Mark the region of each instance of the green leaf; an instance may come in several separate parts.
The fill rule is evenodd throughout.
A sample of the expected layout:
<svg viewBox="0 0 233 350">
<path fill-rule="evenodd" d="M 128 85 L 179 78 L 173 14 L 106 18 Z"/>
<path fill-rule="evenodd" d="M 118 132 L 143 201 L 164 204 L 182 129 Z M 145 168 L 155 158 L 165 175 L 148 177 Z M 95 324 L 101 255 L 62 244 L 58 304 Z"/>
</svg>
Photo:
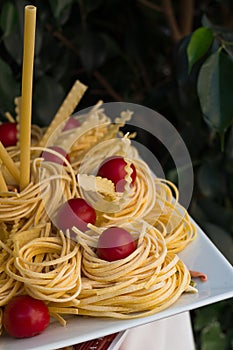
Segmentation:
<svg viewBox="0 0 233 350">
<path fill-rule="evenodd" d="M 233 258 L 232 254 L 233 250 L 233 240 L 230 234 L 230 232 L 225 230 L 221 227 L 210 222 L 203 225 L 207 234 L 213 242 L 227 259 L 228 259 L 231 264 L 233 264 Z M 227 229 L 230 230 L 230 227 Z"/>
<path fill-rule="evenodd" d="M 16 24 L 14 29 L 8 36 L 4 36 L 3 40 L 4 44 L 5 47 L 8 52 L 13 60 L 19 65 L 21 66 L 22 64 L 23 50 L 23 43 L 24 21 L 24 6 L 28 4 L 27 2 L 22 0 L 23 1 L 17 1 L 15 4 L 17 12 L 17 19 Z"/>
<path fill-rule="evenodd" d="M 43 126 L 47 126 L 53 118 L 64 98 L 65 94 L 63 89 L 59 83 L 52 78 L 48 76 L 44 76 L 36 83 L 33 96 L 33 122 Z"/>
<path fill-rule="evenodd" d="M 215 158 L 214 160 L 208 159 L 206 159 L 200 167 L 197 173 L 197 179 L 199 188 L 202 193 L 205 197 L 215 198 L 217 199 L 221 198 L 225 198 L 227 194 L 227 190 L 225 180 L 225 173 L 221 159 L 217 159 Z"/>
<path fill-rule="evenodd" d="M 73 1 L 74 0 L 49 0 L 50 5 L 54 16 L 56 19 L 60 20 L 66 11 L 71 5 Z"/>
<path fill-rule="evenodd" d="M 0 26 L 3 32 L 3 36 L 6 37 L 13 31 L 17 22 L 17 11 L 15 7 L 11 2 L 6 2 L 8 3 L 5 3 L 2 9 L 0 16 Z"/>
<path fill-rule="evenodd" d="M 8 111 L 13 112 L 14 110 L 14 98 L 19 95 L 19 83 L 16 81 L 11 69 L 9 65 L 4 61 L 0 58 L 0 73 L 1 71 L 0 78 L 0 107 L 1 111 L 5 112 Z"/>
<path fill-rule="evenodd" d="M 218 132 L 223 135 L 227 129 L 233 122 L 233 81 L 233 61 L 222 50 L 218 50 L 207 59 L 200 70 L 197 83 L 198 94 L 204 119 L 207 123 L 215 132 Z"/>
<path fill-rule="evenodd" d="M 215 304 L 206 306 L 200 309 L 197 309 L 195 312 L 195 317 L 194 330 L 196 331 L 200 331 L 204 329 L 209 323 L 212 323 L 216 321 L 217 320 L 220 306 L 219 302 Z"/>
<path fill-rule="evenodd" d="M 203 331 L 201 337 L 202 345 L 201 349 L 204 350 L 215 350 L 224 349 L 226 344 L 226 339 L 224 334 L 222 333 L 220 325 L 218 322 L 214 322 L 210 324 Z"/>
<path fill-rule="evenodd" d="M 84 34 L 82 38 L 82 44 L 80 48 L 80 56 L 83 66 L 88 70 L 86 71 L 91 71 L 99 67 L 105 62 L 107 54 L 107 50 L 106 43 L 103 36 L 102 37 L 101 33 L 95 33 L 90 31 Z"/>
<path fill-rule="evenodd" d="M 212 30 L 209 28 L 203 27 L 201 27 L 196 30 L 193 33 L 187 48 L 188 62 L 188 71 L 190 72 L 194 64 L 207 52 L 210 47 L 212 43 L 214 38 Z"/>
<path fill-rule="evenodd" d="M 94 0 L 96 1 L 90 0 L 86 0 L 82 1 L 84 0 L 79 1 L 81 0 L 76 0 L 79 4 L 82 3 L 81 6 L 85 6 L 85 9 L 86 13 L 89 13 L 97 9 L 103 5 L 104 1 L 105 0 Z"/>
<path fill-rule="evenodd" d="M 9 35 L 10 36 L 5 37 L 3 41 L 6 49 L 10 55 L 20 67 L 22 65 L 23 51 L 23 42 L 22 37 L 21 37 L 19 32 L 17 30 L 13 32 Z"/>
<path fill-rule="evenodd" d="M 106 53 L 107 51 L 108 58 L 110 58 L 114 57 L 118 55 L 122 55 L 122 53 L 121 49 L 116 40 L 115 40 L 110 36 L 104 33 L 101 33 L 102 40 L 104 41 L 104 44 L 106 48 Z"/>
<path fill-rule="evenodd" d="M 216 199 L 204 198 L 200 198 L 198 202 L 199 207 L 201 208 L 208 219 L 207 220 L 212 223 L 224 228 L 229 232 L 232 228 L 233 224 L 233 216 L 232 209 L 227 207 L 222 204 L 219 204 Z"/>
</svg>

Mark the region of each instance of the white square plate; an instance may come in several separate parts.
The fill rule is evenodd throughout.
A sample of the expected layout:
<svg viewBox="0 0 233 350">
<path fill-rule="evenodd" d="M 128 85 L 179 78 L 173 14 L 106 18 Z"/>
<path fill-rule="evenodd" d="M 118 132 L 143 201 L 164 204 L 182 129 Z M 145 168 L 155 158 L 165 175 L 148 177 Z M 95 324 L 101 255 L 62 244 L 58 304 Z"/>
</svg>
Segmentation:
<svg viewBox="0 0 233 350">
<path fill-rule="evenodd" d="M 66 327 L 62 327 L 59 323 L 52 323 L 43 333 L 32 338 L 22 339 L 14 339 L 5 335 L 0 338 L 0 350 L 48 350 L 57 349 L 107 335 L 125 330 L 177 314 L 226 299 L 233 297 L 233 268 L 230 264 L 206 236 L 201 229 L 197 225 L 197 238 L 179 255 L 186 264 L 189 269 L 194 270 L 201 271 L 207 274 L 208 278 L 207 282 L 197 281 L 198 294 L 183 294 L 177 302 L 167 309 L 152 316 L 131 320 L 117 320 L 113 319 L 77 317 L 70 319 Z"/>
</svg>

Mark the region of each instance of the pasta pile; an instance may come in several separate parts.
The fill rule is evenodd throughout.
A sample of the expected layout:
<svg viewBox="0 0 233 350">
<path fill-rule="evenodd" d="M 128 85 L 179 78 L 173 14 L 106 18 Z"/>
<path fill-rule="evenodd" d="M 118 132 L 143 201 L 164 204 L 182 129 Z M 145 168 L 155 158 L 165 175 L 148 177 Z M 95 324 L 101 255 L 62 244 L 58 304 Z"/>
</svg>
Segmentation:
<svg viewBox="0 0 233 350">
<path fill-rule="evenodd" d="M 186 211 L 178 202 L 178 189 L 167 180 L 157 178 L 150 170 L 131 143 L 132 134 L 121 135 L 120 129 L 132 116 L 131 111 L 125 111 L 112 123 L 110 118 L 105 114 L 100 102 L 84 115 L 78 118 L 80 126 L 70 130 L 63 130 L 68 117 L 74 108 L 75 97 L 71 94 L 46 130 L 33 126 L 31 153 L 31 181 L 27 188 L 20 192 L 7 168 L 2 163 L 1 168 L 8 185 L 14 189 L 0 194 L 0 333 L 3 308 L 14 295 L 28 294 L 47 303 L 51 315 L 62 324 L 66 324 L 66 315 L 85 315 L 97 317 L 110 317 L 122 319 L 147 316 L 160 311 L 170 306 L 186 291 L 195 291 L 190 285 L 190 273 L 176 253 L 184 249 L 196 236 L 196 230 Z M 97 210 L 96 225 L 89 224 L 87 232 L 82 232 L 75 226 L 72 230 L 72 240 L 68 229 L 65 234 L 57 228 L 54 221 L 59 207 L 69 199 L 82 197 Z M 136 250 L 126 258 L 110 262 L 100 259 L 96 253 L 98 238 L 105 229 L 113 225 L 127 229 L 132 235 L 137 243 Z M 114 155 L 123 156 L 126 162 L 126 184 L 124 192 L 116 192 L 114 185 L 110 180 L 96 176 L 97 169 L 103 160 Z M 43 161 L 43 150 L 53 153 L 62 159 L 64 165 Z M 17 167 L 19 162 L 19 146 L 10 147 L 7 151 Z M 49 146 L 56 145 L 65 149 L 69 155 L 70 161 Z M 136 181 L 132 187 L 130 174 L 132 162 L 136 168 L 137 174 Z M 77 84 L 74 89 L 77 102 L 85 89 L 79 94 Z M 20 104 L 18 99 L 16 106 L 17 119 L 20 115 Z M 72 100 L 72 109 L 68 104 Z"/>
<path fill-rule="evenodd" d="M 135 239 L 138 240 L 137 248 L 133 253 L 126 258 L 109 263 L 103 260 L 97 258 L 93 250 L 89 248 L 88 239 L 82 238 L 82 234 L 76 230 L 79 238 L 78 241 L 83 248 L 83 258 L 82 269 L 83 275 L 87 277 L 91 287 L 90 289 L 83 289 L 80 294 L 79 314 L 85 315 L 114 317 L 122 319 L 146 316 L 162 310 L 172 304 L 188 288 L 190 281 L 190 276 L 188 271 L 177 255 L 171 253 L 167 253 L 166 243 L 161 233 L 156 229 L 144 221 L 140 221 L 139 223 L 135 222 L 131 225 L 124 226 L 131 232 L 137 231 Z"/>
</svg>

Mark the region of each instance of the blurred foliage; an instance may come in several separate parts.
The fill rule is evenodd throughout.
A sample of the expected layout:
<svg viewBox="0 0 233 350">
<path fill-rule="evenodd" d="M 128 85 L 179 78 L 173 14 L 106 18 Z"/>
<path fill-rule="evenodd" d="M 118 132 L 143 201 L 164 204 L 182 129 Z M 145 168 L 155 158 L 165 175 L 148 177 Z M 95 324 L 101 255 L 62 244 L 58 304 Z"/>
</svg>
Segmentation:
<svg viewBox="0 0 233 350">
<path fill-rule="evenodd" d="M 227 301 L 219 302 L 219 303 L 210 305 L 195 311 L 194 322 L 193 328 L 197 335 L 197 348 L 203 350 L 212 350 L 229 349 L 229 350 L 233 348 L 233 333 L 232 324 L 233 304 L 230 299 Z"/>
<path fill-rule="evenodd" d="M 231 0 L 202 0 L 198 1 L 186 0 L 175 1 L 157 0 L 51 0 L 47 1 L 31 1 L 37 8 L 37 20 L 33 101 L 33 122 L 42 125 L 48 125 L 62 101 L 77 78 L 90 87 L 88 91 L 78 107 L 80 109 L 95 104 L 100 98 L 106 102 L 123 101 L 141 104 L 158 111 L 173 123 L 183 138 L 189 150 L 194 165 L 195 181 L 193 198 L 190 208 L 191 214 L 229 260 L 233 263 L 233 111 L 233 4 Z M 23 10 L 28 1 L 0 0 L 0 115 L 4 122 L 4 112 L 9 111 L 14 115 L 14 97 L 20 95 L 23 39 Z M 232 350 L 233 334 L 223 314 L 232 319 L 232 304 L 227 301 L 193 312 L 198 349 L 204 350 L 213 349 Z M 143 141 L 158 157 L 168 176 L 175 180 L 173 164 L 164 153 L 164 148 L 149 136 L 138 133 Z"/>
</svg>

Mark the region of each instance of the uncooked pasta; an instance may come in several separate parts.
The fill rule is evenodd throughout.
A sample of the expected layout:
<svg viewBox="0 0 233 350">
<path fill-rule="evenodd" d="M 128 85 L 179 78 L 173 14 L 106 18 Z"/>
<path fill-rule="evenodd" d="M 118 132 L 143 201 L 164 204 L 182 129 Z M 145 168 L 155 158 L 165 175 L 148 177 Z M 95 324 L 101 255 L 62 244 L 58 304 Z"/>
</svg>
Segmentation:
<svg viewBox="0 0 233 350">
<path fill-rule="evenodd" d="M 134 239 L 138 241 L 136 250 L 125 259 L 109 262 L 99 259 L 90 247 L 97 243 L 99 233 L 103 230 L 92 228 L 97 235 L 91 237 L 91 242 L 87 234 L 82 234 L 76 230 L 79 242 L 83 250 L 82 274 L 87 278 L 91 286 L 90 290 L 83 288 L 79 296 L 79 314 L 94 316 L 106 316 L 120 318 L 135 318 L 152 314 L 155 312 L 160 311 L 172 304 L 188 287 L 190 282 L 190 276 L 186 267 L 175 254 L 171 253 L 168 254 L 165 240 L 159 231 L 144 221 L 140 221 L 133 224 L 123 225 L 134 235 Z M 96 238 L 96 243 L 92 240 Z"/>
<path fill-rule="evenodd" d="M 10 235 L 15 223 L 20 230 L 37 225 L 38 223 L 47 222 L 52 217 L 54 212 L 64 199 L 68 199 L 74 196 L 77 190 L 75 176 L 74 172 L 70 164 L 62 157 L 67 166 L 63 167 L 58 164 L 50 162 L 43 162 L 43 158 L 37 158 L 32 160 L 31 169 L 31 181 L 27 188 L 20 192 L 12 192 L 4 193 L 0 198 L 0 222 L 6 224 L 6 229 Z M 32 147 L 32 152 L 40 150 L 41 151 L 46 149 L 36 147 Z M 61 155 L 55 151 L 47 149 L 47 151 L 57 155 L 59 158 Z M 16 151 L 13 156 L 17 156 Z"/>
<path fill-rule="evenodd" d="M 132 111 L 123 111 L 113 122 L 105 113 L 101 101 L 86 113 L 80 116 L 74 116 L 79 122 L 78 126 L 69 130 L 64 130 L 68 117 L 85 91 L 85 86 L 77 82 L 48 128 L 32 127 L 32 138 L 30 172 L 30 184 L 20 192 L 16 177 L 9 169 L 8 163 L 2 159 L 1 169 L 2 183 L 0 197 L 0 333 L 2 328 L 2 314 L 4 306 L 16 295 L 25 294 L 44 301 L 48 306 L 51 315 L 62 324 L 66 324 L 66 315 L 83 315 L 95 317 L 110 317 L 122 319 L 133 318 L 151 315 L 172 305 L 183 293 L 194 289 L 190 287 L 191 276 L 187 268 L 177 254 L 187 246 L 196 236 L 196 230 L 187 212 L 179 203 L 179 192 L 174 184 L 153 174 L 146 162 L 141 159 L 136 148 L 132 146 L 131 139 L 134 135 L 127 133 L 123 135 L 120 129 L 132 116 Z M 99 238 L 103 231 L 112 226 L 126 229 L 132 236 L 136 244 L 136 249 L 126 257 L 113 261 L 105 261 L 98 256 L 96 248 Z M 84 198 L 96 211 L 96 224 L 88 224 L 85 233 L 75 226 L 63 232 L 57 227 L 56 218 L 62 205 L 72 198 Z M 98 168 L 104 160 L 116 156 L 123 157 L 125 162 L 124 190 L 118 193 L 112 180 L 98 176 Z M 5 155 L 11 159 L 14 169 L 19 169 L 19 144 L 2 150 Z M 44 151 L 61 159 L 61 164 L 44 159 Z M 20 115 L 20 99 L 16 99 L 16 120 Z M 53 146 L 62 147 L 70 158 L 61 155 Z M 132 183 L 132 163 L 136 170 L 136 181 Z M 13 122 L 11 114 L 8 119 Z"/>
<path fill-rule="evenodd" d="M 6 273 L 15 280 L 23 283 L 25 292 L 33 297 L 47 301 L 53 301 L 59 303 L 75 299 L 79 295 L 81 288 L 81 279 L 80 270 L 81 258 L 79 246 L 72 241 L 69 237 L 64 235 L 61 230 L 57 236 L 50 235 L 50 225 L 48 224 L 44 227 L 37 227 L 37 230 L 33 229 L 16 234 L 13 239 L 14 249 L 14 255 L 9 258 L 6 264 Z M 34 237 L 28 241 L 28 238 Z"/>
</svg>

